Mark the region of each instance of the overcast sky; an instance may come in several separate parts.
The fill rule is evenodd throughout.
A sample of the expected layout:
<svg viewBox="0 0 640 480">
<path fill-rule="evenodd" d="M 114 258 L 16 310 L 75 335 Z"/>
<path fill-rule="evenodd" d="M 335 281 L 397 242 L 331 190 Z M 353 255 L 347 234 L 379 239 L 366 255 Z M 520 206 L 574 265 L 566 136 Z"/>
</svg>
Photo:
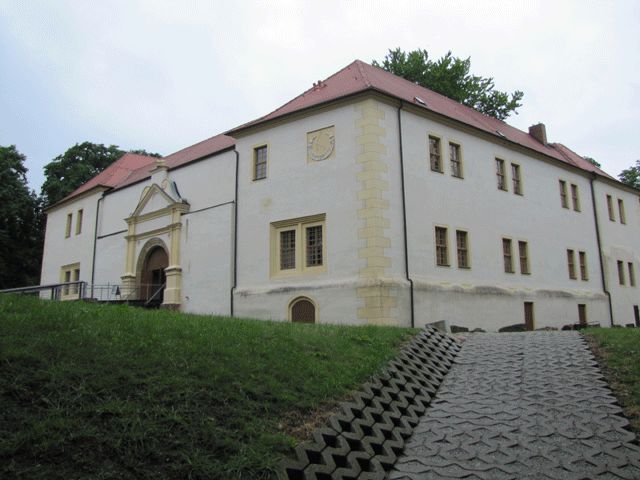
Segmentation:
<svg viewBox="0 0 640 480">
<path fill-rule="evenodd" d="M 494 77 L 497 89 L 524 91 L 524 107 L 506 121 L 523 130 L 540 121 L 546 124 L 549 141 L 561 142 L 583 155 L 594 157 L 614 176 L 640 159 L 640 1 L 444 1 L 228 1 L 27 1 L 1 0 L 0 5 L 0 145 L 14 144 L 27 157 L 30 185 L 38 191 L 43 181 L 43 166 L 77 142 L 116 144 L 125 149 L 141 148 L 166 155 L 269 112 L 357 58 L 367 62 L 383 58 L 389 48 L 426 48 L 434 59 L 451 50 L 455 56 L 472 58 L 472 73 Z"/>
</svg>

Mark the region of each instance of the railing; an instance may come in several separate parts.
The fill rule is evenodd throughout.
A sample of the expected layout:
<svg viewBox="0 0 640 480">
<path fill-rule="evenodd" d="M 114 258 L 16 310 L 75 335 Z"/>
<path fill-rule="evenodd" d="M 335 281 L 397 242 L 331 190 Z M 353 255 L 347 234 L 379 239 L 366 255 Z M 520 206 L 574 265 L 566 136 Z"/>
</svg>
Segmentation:
<svg viewBox="0 0 640 480">
<path fill-rule="evenodd" d="M 163 298 L 162 298 L 164 291 L 165 285 L 167 284 L 161 284 L 156 290 L 147 300 L 144 305 L 146 307 L 148 306 L 158 297 L 161 302 L 162 302 Z"/>
<path fill-rule="evenodd" d="M 29 294 L 39 294 L 44 291 L 50 291 L 49 299 L 54 300 L 59 300 L 82 299 L 85 295 L 87 283 L 82 281 L 76 281 L 72 282 L 66 282 L 62 283 L 41 285 L 15 288 L 0 290 L 0 293 Z"/>
<path fill-rule="evenodd" d="M 0 290 L 1 293 L 38 295 L 43 298 L 54 300 L 87 300 L 103 302 L 119 302 L 126 303 L 134 301 L 144 302 L 145 307 L 158 300 L 162 301 L 165 284 L 141 284 L 131 289 L 124 290 L 121 284 L 89 284 L 83 281 L 68 282 L 15 288 Z M 41 293 L 49 291 L 46 296 Z"/>
</svg>

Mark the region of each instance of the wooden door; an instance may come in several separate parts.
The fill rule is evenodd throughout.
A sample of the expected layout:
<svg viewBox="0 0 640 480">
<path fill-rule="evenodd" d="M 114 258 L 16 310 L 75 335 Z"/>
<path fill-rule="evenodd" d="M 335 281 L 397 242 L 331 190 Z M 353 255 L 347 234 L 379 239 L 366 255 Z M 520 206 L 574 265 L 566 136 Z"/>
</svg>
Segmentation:
<svg viewBox="0 0 640 480">
<path fill-rule="evenodd" d="M 524 312 L 525 328 L 528 332 L 534 330 L 534 317 L 533 302 L 524 302 Z"/>
<path fill-rule="evenodd" d="M 579 324 L 582 328 L 587 326 L 587 322 L 586 305 L 584 304 L 579 304 L 578 307 L 579 320 Z"/>
</svg>

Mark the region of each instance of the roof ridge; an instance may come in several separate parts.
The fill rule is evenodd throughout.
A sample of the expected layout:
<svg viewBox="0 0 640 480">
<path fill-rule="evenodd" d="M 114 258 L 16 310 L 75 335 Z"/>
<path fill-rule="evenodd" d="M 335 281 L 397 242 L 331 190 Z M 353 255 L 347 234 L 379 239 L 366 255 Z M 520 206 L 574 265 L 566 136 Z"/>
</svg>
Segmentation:
<svg viewBox="0 0 640 480">
<path fill-rule="evenodd" d="M 261 122 L 262 120 L 278 111 L 283 109 L 305 95 L 314 90 L 313 86 L 290 100 L 264 115 L 255 119 L 228 130 L 222 133 L 225 135 L 229 132 L 239 129 L 247 125 Z M 362 62 L 356 59 L 354 61 L 337 71 L 333 74 L 321 81 L 323 83 L 328 81 L 332 78 L 335 77 L 355 64 L 357 67 L 357 62 Z"/>
<path fill-rule="evenodd" d="M 497 121 L 503 124 L 512 127 L 508 123 L 503 120 L 497 118 L 481 112 L 478 110 L 472 107 L 449 97 L 434 90 L 424 86 L 416 82 L 413 82 L 401 76 L 388 71 L 381 67 L 361 62 L 371 68 L 376 68 L 388 75 L 393 76 L 393 77 L 411 85 L 427 91 L 441 98 L 446 101 L 455 103 L 466 109 L 493 121 Z"/>
<path fill-rule="evenodd" d="M 162 158 L 166 159 L 170 157 L 186 150 L 214 139 L 217 137 L 221 137 L 223 136 L 228 137 L 233 139 L 235 144 L 235 139 L 224 133 L 221 133 L 214 135 L 203 140 L 178 150 L 169 154 Z"/>
<path fill-rule="evenodd" d="M 358 59 L 357 59 L 352 63 L 356 65 L 364 81 L 366 87 L 369 88 L 373 86 L 368 78 L 368 77 L 364 68 L 363 69 L 363 65 L 369 65 L 364 62 Z"/>
<path fill-rule="evenodd" d="M 555 150 L 559 152 L 561 156 L 562 156 L 568 161 L 573 164 L 575 164 L 575 163 L 563 150 L 563 148 L 568 150 L 575 154 L 576 155 L 581 156 L 563 144 L 559 142 L 553 142 L 548 144 L 549 145 Z"/>
</svg>

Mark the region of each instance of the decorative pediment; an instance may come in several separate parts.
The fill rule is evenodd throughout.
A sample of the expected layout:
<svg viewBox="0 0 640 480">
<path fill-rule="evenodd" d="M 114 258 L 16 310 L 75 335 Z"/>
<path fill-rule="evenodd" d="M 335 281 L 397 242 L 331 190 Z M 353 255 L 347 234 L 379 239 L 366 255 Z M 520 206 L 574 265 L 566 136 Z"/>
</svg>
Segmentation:
<svg viewBox="0 0 640 480">
<path fill-rule="evenodd" d="M 168 191 L 155 183 L 150 186 L 145 188 L 142 193 L 139 201 L 135 209 L 128 220 L 137 219 L 151 215 L 166 214 L 170 214 L 173 210 L 188 211 L 190 205 L 181 198 L 177 192 L 177 188 L 173 187 Z"/>
</svg>

